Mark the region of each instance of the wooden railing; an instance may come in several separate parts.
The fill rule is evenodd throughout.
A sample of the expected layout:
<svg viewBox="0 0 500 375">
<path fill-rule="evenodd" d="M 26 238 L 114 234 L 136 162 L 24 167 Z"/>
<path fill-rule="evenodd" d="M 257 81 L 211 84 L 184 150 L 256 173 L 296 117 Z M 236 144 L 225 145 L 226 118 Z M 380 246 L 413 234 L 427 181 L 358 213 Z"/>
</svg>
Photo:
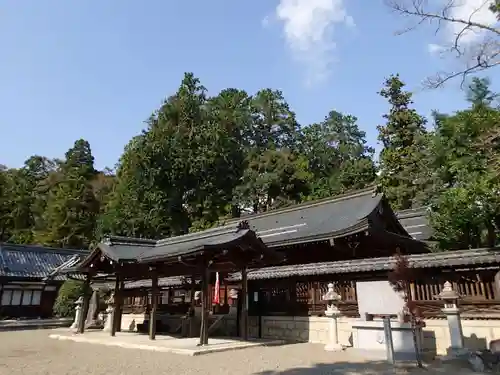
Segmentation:
<svg viewBox="0 0 500 375">
<path fill-rule="evenodd" d="M 252 315 L 267 315 L 320 316 L 324 314 L 326 307 L 326 302 L 322 300 L 322 296 L 326 293 L 328 282 L 318 281 L 299 281 L 287 280 L 275 286 L 261 287 L 260 292 L 262 300 L 257 306 L 251 306 L 250 311 Z M 452 282 L 453 287 L 462 297 L 460 304 L 463 318 L 500 318 L 500 296 L 495 296 L 494 282 L 493 278 L 470 278 L 462 276 L 456 278 L 456 281 Z M 435 298 L 442 291 L 443 280 L 431 278 L 425 281 L 417 281 L 410 284 L 411 297 L 417 304 L 421 313 L 424 318 L 435 318 L 444 317 L 441 311 L 444 303 Z M 341 281 L 334 283 L 336 292 L 342 297 L 338 307 L 344 316 L 359 317 L 355 281 Z"/>
</svg>

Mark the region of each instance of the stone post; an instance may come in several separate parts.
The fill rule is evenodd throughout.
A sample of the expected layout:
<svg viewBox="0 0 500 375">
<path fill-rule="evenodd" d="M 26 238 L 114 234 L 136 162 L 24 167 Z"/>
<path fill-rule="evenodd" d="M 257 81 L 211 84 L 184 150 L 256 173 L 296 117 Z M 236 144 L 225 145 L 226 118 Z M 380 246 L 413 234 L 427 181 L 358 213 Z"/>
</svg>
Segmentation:
<svg viewBox="0 0 500 375">
<path fill-rule="evenodd" d="M 326 308 L 325 315 L 331 318 L 329 324 L 329 340 L 327 344 L 324 349 L 327 351 L 339 351 L 344 350 L 338 339 L 338 318 L 341 314 L 336 304 L 340 299 L 340 297 L 334 290 L 334 284 L 329 282 L 328 287 L 328 292 L 323 296 L 323 300 L 328 301 L 327 310 Z"/>
<path fill-rule="evenodd" d="M 81 296 L 75 302 L 75 317 L 74 321 L 70 327 L 70 329 L 74 329 L 78 328 L 78 323 L 80 320 L 80 318 L 82 313 L 83 297 Z"/>
<path fill-rule="evenodd" d="M 452 288 L 451 283 L 447 281 L 444 285 L 442 292 L 436 297 L 444 301 L 444 307 L 442 311 L 446 316 L 449 328 L 451 345 L 450 344 L 449 355 L 459 355 L 464 352 L 464 342 L 459 308 L 457 307 L 457 303 L 460 297 Z"/>
<path fill-rule="evenodd" d="M 104 326 L 103 331 L 106 332 L 112 332 L 112 330 L 114 319 L 115 305 L 113 293 L 108 300 L 106 302 L 108 306 L 106 310 L 106 317 Z"/>
</svg>

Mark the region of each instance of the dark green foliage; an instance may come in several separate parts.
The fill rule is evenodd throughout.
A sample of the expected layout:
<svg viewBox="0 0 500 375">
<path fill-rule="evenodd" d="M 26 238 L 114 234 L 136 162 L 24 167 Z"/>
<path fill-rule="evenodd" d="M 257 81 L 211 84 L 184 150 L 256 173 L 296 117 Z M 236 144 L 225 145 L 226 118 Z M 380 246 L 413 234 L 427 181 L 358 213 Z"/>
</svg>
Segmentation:
<svg viewBox="0 0 500 375">
<path fill-rule="evenodd" d="M 54 315 L 58 317 L 69 317 L 74 316 L 75 308 L 75 303 L 79 297 L 83 296 L 85 292 L 86 293 L 90 293 L 90 290 L 85 290 L 85 286 L 84 282 L 80 281 L 72 280 L 66 280 L 63 284 L 59 290 L 53 309 Z"/>
<path fill-rule="evenodd" d="M 341 193 L 347 190 L 362 188 L 374 182 L 376 169 L 373 160 L 373 148 L 367 147 L 365 138 L 366 134 L 358 128 L 356 117 L 333 111 L 320 123 L 311 125 L 303 129 L 303 136 L 302 145 L 304 154 L 308 160 L 310 170 L 313 174 L 310 199 L 326 197 Z"/>
<path fill-rule="evenodd" d="M 486 80 L 474 79 L 469 87 L 467 94 L 471 107 L 448 116 L 442 116 L 437 120 L 431 148 L 434 157 L 432 166 L 435 171 L 434 179 L 436 187 L 431 201 L 433 210 L 431 221 L 441 249 L 450 249 L 471 248 L 496 245 L 500 221 L 499 173 L 494 166 L 499 151 L 483 140 L 485 135 L 498 133 L 500 126 L 500 111 L 491 105 L 497 95 L 489 90 L 489 82 Z"/>
<path fill-rule="evenodd" d="M 366 144 L 366 134 L 359 129 L 356 117 L 333 110 L 320 122 L 301 127 L 281 91 L 264 88 L 253 95 L 231 87 L 211 97 L 193 73 L 186 73 L 178 88 L 146 121 L 147 127 L 127 144 L 115 171 L 96 171 L 89 143 L 79 139 L 61 161 L 33 155 L 19 170 L 0 167 L 0 241 L 35 243 L 72 248 L 88 248 L 108 234 L 157 239 L 212 227 L 244 212 L 261 212 L 307 200 L 322 198 L 379 183 L 395 210 L 431 205 L 431 220 L 440 249 L 449 249 L 495 245 L 500 223 L 499 181 L 500 171 L 500 113 L 495 104 L 498 95 L 490 90 L 487 79 L 473 79 L 467 95 L 471 107 L 451 114 L 434 113 L 434 129 L 426 130 L 426 120 L 412 108 L 412 97 L 397 74 L 386 79 L 380 94 L 390 105 L 384 124 L 378 127 L 382 150 L 380 155 L 378 176 L 372 148 Z"/>
<path fill-rule="evenodd" d="M 380 140 L 383 146 L 379 159 L 380 167 L 379 180 L 385 193 L 395 209 L 408 209 L 415 205 L 418 192 L 425 188 L 426 180 L 420 178 L 419 174 L 425 173 L 426 166 L 424 160 L 426 144 L 426 131 L 425 126 L 426 120 L 411 108 L 412 103 L 411 99 L 412 93 L 403 90 L 405 85 L 400 79 L 398 74 L 387 79 L 384 84 L 384 88 L 380 91 L 380 95 L 387 100 L 390 105 L 389 113 L 384 116 L 386 124 L 378 126 Z"/>
<path fill-rule="evenodd" d="M 96 222 L 100 209 L 100 204 L 95 195 L 92 183 L 98 172 L 94 169 L 94 162 L 89 143 L 83 140 L 78 140 L 66 154 L 66 160 L 61 164 L 60 169 L 63 178 L 50 188 L 47 199 L 47 206 L 41 217 L 44 223 L 44 229 L 39 232 L 35 238 L 37 242 L 51 246 L 73 248 L 87 248 L 90 244 L 95 232 Z"/>
</svg>

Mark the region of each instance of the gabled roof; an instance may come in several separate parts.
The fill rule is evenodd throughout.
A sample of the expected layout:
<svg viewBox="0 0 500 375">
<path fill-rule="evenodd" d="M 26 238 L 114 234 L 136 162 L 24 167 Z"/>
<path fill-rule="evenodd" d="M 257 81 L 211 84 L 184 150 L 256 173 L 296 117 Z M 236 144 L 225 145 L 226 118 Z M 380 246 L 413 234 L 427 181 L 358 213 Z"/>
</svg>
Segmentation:
<svg viewBox="0 0 500 375">
<path fill-rule="evenodd" d="M 245 220 L 232 224 L 199 232 L 173 237 L 158 241 L 123 237 L 110 237 L 98 245 L 94 251 L 77 265 L 59 270 L 59 272 L 74 273 L 90 269 L 95 259 L 103 255 L 111 261 L 125 263 L 134 263 L 143 265 L 157 262 L 184 263 L 186 257 L 194 256 L 203 252 L 217 251 L 227 253 L 237 249 L 248 250 L 258 255 L 254 260 L 258 262 L 264 260 L 267 264 L 281 260 L 281 255 L 269 250 L 250 228 Z"/>
<path fill-rule="evenodd" d="M 45 247 L 30 245 L 18 245 L 14 244 L 0 243 L 0 277 L 25 278 L 38 278 L 42 279 L 46 277 L 56 268 L 60 266 L 75 256 L 84 256 L 88 254 L 88 251 Z M 64 277 L 56 277 L 56 279 L 64 279 Z"/>
<path fill-rule="evenodd" d="M 267 267 L 258 269 L 253 269 L 248 272 L 248 279 L 251 280 L 285 278 L 295 276 L 305 276 L 322 275 L 355 273 L 377 271 L 388 271 L 393 269 L 397 260 L 393 257 L 381 257 L 379 258 L 360 259 L 341 261 L 316 263 L 288 266 Z M 500 248 L 493 249 L 482 249 L 450 251 L 426 254 L 415 254 L 406 256 L 409 262 L 410 267 L 419 269 L 432 268 L 438 268 L 496 264 L 500 264 Z M 242 279 L 240 273 L 233 273 L 229 279 L 232 281 L 238 281 Z"/>
<path fill-rule="evenodd" d="M 422 241 L 429 241 L 432 237 L 432 230 L 427 216 L 428 212 L 426 207 L 422 207 L 420 208 L 403 210 L 396 213 L 396 215 L 399 220 L 408 233 L 415 239 Z"/>
<path fill-rule="evenodd" d="M 384 211 L 394 229 L 394 233 L 408 237 L 408 234 L 398 222 L 394 214 L 385 200 L 383 194 L 377 193 L 374 187 L 365 189 L 325 199 L 313 201 L 259 214 L 244 216 L 243 218 L 249 222 L 250 226 L 268 246 L 273 247 L 325 240 L 341 237 L 367 230 L 370 226 L 370 220 L 374 218 L 375 213 Z"/>
</svg>

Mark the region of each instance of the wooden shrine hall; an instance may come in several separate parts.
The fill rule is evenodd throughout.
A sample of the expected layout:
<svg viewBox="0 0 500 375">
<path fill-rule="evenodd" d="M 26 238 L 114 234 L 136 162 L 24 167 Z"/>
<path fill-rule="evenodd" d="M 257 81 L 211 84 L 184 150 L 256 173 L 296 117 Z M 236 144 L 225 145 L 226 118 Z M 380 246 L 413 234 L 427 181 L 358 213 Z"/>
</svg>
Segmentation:
<svg viewBox="0 0 500 375">
<path fill-rule="evenodd" d="M 248 311 L 252 306 L 254 291 L 249 289 L 247 273 L 271 266 L 291 266 L 299 269 L 308 264 L 387 257 L 399 252 L 403 254 L 429 253 L 428 244 L 413 237 L 403 226 L 383 195 L 371 187 L 345 194 L 230 220 L 221 227 L 157 241 L 153 240 L 113 237 L 108 238 L 76 266 L 58 270 L 67 274 L 84 274 L 88 283 L 104 283 L 115 290 L 115 308 L 118 313 L 113 314 L 112 335 L 121 328 L 121 315 L 124 309 L 149 316 L 149 335 L 154 340 L 156 329 L 154 316 L 187 317 L 193 304 L 192 297 L 194 291 L 202 290 L 200 344 L 206 343 L 207 322 L 211 319 L 208 311 L 213 309 L 210 297 L 214 292 L 213 274 L 219 271 L 224 287 L 224 311 L 230 310 L 227 304 L 227 289 L 237 290 L 243 298 L 237 299 L 238 321 L 236 325 L 241 330 L 235 334 L 246 340 L 248 336 Z M 191 289 L 189 302 L 184 298 L 178 302 L 175 291 L 184 292 L 186 288 Z M 421 227 L 410 214 L 406 219 L 421 232 Z M 270 280 L 261 288 L 272 290 L 274 281 Z M 172 286 L 173 279 L 184 279 Z M 78 329 L 83 333 L 83 322 Z"/>
<path fill-rule="evenodd" d="M 109 237 L 98 245 L 96 249 L 74 266 L 70 267 L 61 267 L 58 272 L 71 276 L 84 276 L 87 290 L 92 281 L 115 280 L 114 297 L 115 311 L 111 328 L 112 337 L 120 328 L 120 321 L 123 305 L 124 283 L 135 280 L 151 279 L 151 295 L 156 297 L 159 293 L 158 279 L 163 277 L 184 276 L 201 280 L 201 302 L 202 308 L 200 338 L 200 345 L 208 345 L 208 317 L 211 304 L 208 298 L 210 275 L 214 272 L 228 273 L 237 271 L 241 273 L 242 292 L 246 294 L 247 282 L 247 269 L 280 263 L 283 258 L 277 253 L 269 249 L 250 227 L 246 220 L 201 232 L 183 235 L 156 241 L 152 240 L 120 237 Z M 149 325 L 149 338 L 155 340 L 156 328 L 158 304 L 158 298 L 152 298 Z M 88 309 L 90 296 L 86 293 L 78 325 L 78 332 L 83 334 L 85 316 Z M 243 302 L 242 328 L 243 340 L 248 338 L 248 309 L 247 302 Z"/>
</svg>

